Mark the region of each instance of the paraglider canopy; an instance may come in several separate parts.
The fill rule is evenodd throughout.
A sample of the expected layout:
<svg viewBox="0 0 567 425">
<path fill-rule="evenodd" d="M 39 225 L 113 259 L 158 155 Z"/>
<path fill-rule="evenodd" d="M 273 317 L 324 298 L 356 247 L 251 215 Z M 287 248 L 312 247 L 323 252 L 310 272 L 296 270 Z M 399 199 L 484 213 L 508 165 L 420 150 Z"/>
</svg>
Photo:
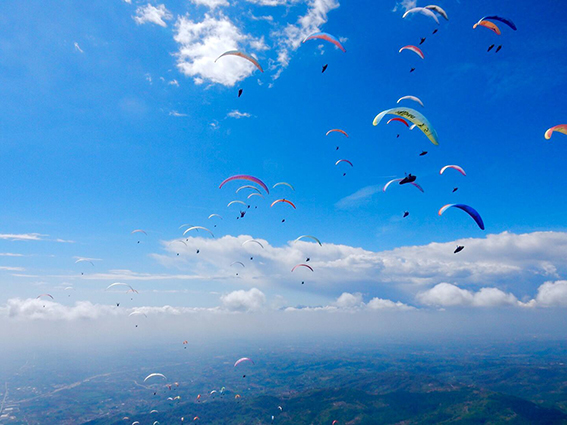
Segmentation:
<svg viewBox="0 0 567 425">
<path fill-rule="evenodd" d="M 221 58 L 225 56 L 230 56 L 228 55 L 237 56 L 243 58 L 249 61 L 257 67 L 262 73 L 264 72 L 262 68 L 258 62 L 255 58 L 243 52 L 236 50 L 231 50 L 225 52 L 218 57 L 215 61 L 215 63 Z"/>
<path fill-rule="evenodd" d="M 318 32 L 310 35 L 302 41 L 304 43 L 309 40 L 316 39 L 321 39 L 329 42 L 333 44 L 343 51 L 343 52 L 347 52 L 346 51 L 338 39 L 332 35 L 327 33 L 322 32 Z"/>
<path fill-rule="evenodd" d="M 486 230 L 482 219 L 479 213 L 473 208 L 467 205 L 463 204 L 447 204 L 439 209 L 438 215 L 440 216 L 448 209 L 454 207 L 462 210 L 469 214 L 469 215 L 477 224 L 481 230 Z"/>
</svg>

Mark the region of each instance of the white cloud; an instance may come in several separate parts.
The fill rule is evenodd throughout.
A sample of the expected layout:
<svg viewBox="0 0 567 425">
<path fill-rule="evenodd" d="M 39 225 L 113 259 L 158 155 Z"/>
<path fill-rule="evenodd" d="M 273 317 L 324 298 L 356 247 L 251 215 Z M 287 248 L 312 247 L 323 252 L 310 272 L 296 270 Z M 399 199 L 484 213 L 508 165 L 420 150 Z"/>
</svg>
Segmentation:
<svg viewBox="0 0 567 425">
<path fill-rule="evenodd" d="M 26 270 L 22 267 L 16 267 L 4 266 L 0 266 L 0 270 L 11 271 L 23 271 Z"/>
<path fill-rule="evenodd" d="M 84 53 L 84 51 L 82 50 L 77 42 L 74 42 L 74 46 L 77 51 L 81 53 Z"/>
<path fill-rule="evenodd" d="M 171 80 L 168 83 L 168 85 L 172 85 L 178 87 L 179 87 L 179 84 L 177 80 L 175 79 Z"/>
<path fill-rule="evenodd" d="M 237 110 L 233 110 L 227 114 L 227 117 L 229 117 L 237 119 L 243 118 L 247 118 L 251 117 L 251 113 L 241 112 Z"/>
<path fill-rule="evenodd" d="M 155 6 L 148 3 L 146 6 L 139 6 L 136 11 L 136 14 L 133 18 L 138 25 L 146 23 L 153 23 L 162 27 L 167 27 L 165 20 L 169 20 L 173 18 L 173 16 L 166 8 L 163 4 Z"/>
<path fill-rule="evenodd" d="M 432 288 L 417 295 L 417 299 L 422 303 L 429 306 L 449 307 L 462 306 L 485 307 L 514 306 L 518 306 L 519 302 L 515 296 L 509 293 L 506 293 L 496 288 L 482 288 L 477 292 L 472 291 L 460 288 L 458 286 L 448 283 L 440 283 Z"/>
<path fill-rule="evenodd" d="M 223 6 L 221 7 L 229 6 L 229 2 L 226 0 L 191 0 L 191 2 L 197 5 L 202 5 L 207 7 L 211 9 L 216 9 L 214 8 Z"/>
<path fill-rule="evenodd" d="M 276 31 L 275 35 L 280 37 L 280 49 L 278 53 L 278 62 L 283 66 L 287 66 L 290 58 L 290 51 L 296 50 L 301 44 L 306 37 L 313 33 L 320 31 L 320 27 L 328 21 L 327 13 L 339 7 L 339 2 L 336 0 L 309 0 L 307 13 L 299 18 L 296 24 L 289 24 L 281 31 Z"/>
<path fill-rule="evenodd" d="M 170 111 L 169 114 L 170 116 L 179 117 L 186 117 L 189 115 L 182 113 L 177 112 L 179 111 Z"/>
<path fill-rule="evenodd" d="M 28 233 L 26 234 L 0 234 L 0 240 L 23 241 L 37 241 L 44 240 L 44 237 L 49 236 L 37 233 Z"/>
<path fill-rule="evenodd" d="M 88 301 L 79 301 L 73 306 L 66 306 L 49 300 L 31 299 L 22 299 L 17 298 L 8 300 L 6 306 L 3 310 L 12 318 L 34 320 L 66 320 L 89 319 L 97 319 L 103 316 L 124 314 L 124 310 L 119 310 L 114 307 L 106 305 L 93 304 Z"/>
<path fill-rule="evenodd" d="M 334 205 L 339 208 L 344 209 L 362 204 L 376 194 L 382 192 L 383 186 L 373 185 L 362 188 L 350 195 L 343 198 Z"/>
<path fill-rule="evenodd" d="M 246 51 L 253 45 L 256 50 L 262 50 L 266 47 L 262 40 L 243 33 L 232 23 L 230 19 L 222 14 L 216 17 L 206 14 L 202 22 L 194 22 L 185 16 L 178 19 L 176 23 L 176 33 L 174 39 L 180 46 L 176 55 L 178 59 L 177 66 L 184 75 L 193 77 L 196 84 L 202 84 L 206 80 L 228 86 L 232 86 L 252 74 L 256 68 L 250 61 L 237 57 L 225 57 L 215 63 L 215 59 L 228 50 L 237 50 L 242 49 Z"/>
<path fill-rule="evenodd" d="M 562 281 L 550 282 L 546 282 L 539 287 L 535 301 L 535 305 L 545 307 L 564 306 L 563 307 L 567 306 L 567 281 L 561 280 Z"/>
<path fill-rule="evenodd" d="M 340 308 L 351 308 L 360 307 L 363 303 L 363 298 L 361 293 L 357 293 L 353 294 L 345 292 L 336 299 L 335 305 Z"/>
<path fill-rule="evenodd" d="M 122 0 L 126 3 L 131 4 L 131 0 Z"/>
<path fill-rule="evenodd" d="M 262 292 L 256 288 L 253 288 L 247 291 L 243 290 L 238 290 L 221 296 L 222 307 L 229 311 L 259 311 L 266 305 L 266 298 L 263 292 Z"/>
<path fill-rule="evenodd" d="M 0 256 L 13 257 L 23 257 L 23 254 L 13 253 L 0 253 Z"/>
<path fill-rule="evenodd" d="M 400 2 L 396 3 L 395 8 L 394 6 L 393 12 L 395 12 L 399 10 L 403 10 L 404 12 L 417 6 L 417 0 L 403 0 Z"/>
<path fill-rule="evenodd" d="M 247 2 L 262 6 L 279 6 L 290 5 L 294 3 L 297 3 L 298 0 L 246 0 Z"/>
<path fill-rule="evenodd" d="M 367 303 L 367 308 L 371 310 L 398 310 L 402 311 L 415 310 L 415 308 L 401 302 L 396 302 L 386 299 L 378 298 L 376 297 L 372 299 Z"/>
</svg>

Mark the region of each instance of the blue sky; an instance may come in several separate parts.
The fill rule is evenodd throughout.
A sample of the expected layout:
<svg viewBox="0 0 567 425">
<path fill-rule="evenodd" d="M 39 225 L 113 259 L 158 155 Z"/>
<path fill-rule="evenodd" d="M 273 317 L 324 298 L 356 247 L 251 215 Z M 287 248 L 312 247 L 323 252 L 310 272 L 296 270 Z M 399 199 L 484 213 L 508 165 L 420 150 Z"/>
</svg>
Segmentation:
<svg viewBox="0 0 567 425">
<path fill-rule="evenodd" d="M 69 1 L 52 3 L 3 1 L 0 30 L 0 176 L 1 251 L 0 264 L 3 311 L 15 316 L 14 301 L 42 309 L 34 297 L 46 291 L 56 296 L 53 318 L 84 300 L 100 307 L 122 300 L 130 308 L 171 306 L 249 311 L 302 305 L 352 309 L 369 308 L 372 299 L 392 302 L 391 308 L 506 307 L 528 304 L 552 307 L 567 306 L 567 283 L 563 283 L 567 240 L 564 218 L 567 196 L 562 180 L 567 138 L 556 133 L 549 142 L 542 137 L 546 128 L 566 122 L 565 92 L 567 32 L 558 2 L 444 0 L 441 4 L 451 18 L 438 26 L 427 16 L 401 17 L 412 2 L 312 0 L 159 2 L 108 0 L 79 5 Z M 439 133 L 440 147 L 433 146 L 419 130 L 410 131 L 397 123 L 372 127 L 372 118 L 405 95 L 417 95 L 426 105 L 422 110 Z M 278 186 L 265 200 L 255 199 L 245 219 L 236 221 L 238 207 L 227 208 L 239 183 L 217 188 L 225 177 L 241 173 L 256 175 L 270 186 L 279 181 L 291 182 L 296 190 Z M 215 234 L 215 241 L 191 237 L 187 248 L 166 242 L 181 237 L 180 224 L 208 226 Z M 441 205 L 454 202 L 470 204 L 480 212 L 487 226 L 484 233 L 460 210 L 436 216 Z M 483 16 L 497 13 L 515 21 L 518 32 L 500 24 L 502 35 L 471 26 Z M 240 58 L 227 58 L 211 63 L 221 52 L 238 47 L 256 56 L 266 72 L 260 73 Z M 380 190 L 388 180 L 412 172 L 426 191 L 424 195 L 408 186 Z M 103 291 L 109 283 L 126 280 L 141 293 L 136 299 Z M 342 39 L 346 54 L 325 42 L 300 40 L 319 29 Z M 290 275 L 289 268 L 310 255 L 315 273 Z M 326 244 L 318 251 L 314 244 L 288 244 L 301 234 L 314 234 Z M 248 234 L 270 245 L 264 252 L 240 247 Z M 418 42 L 424 36 L 425 60 L 398 48 Z M 446 164 L 458 164 L 466 170 L 467 178 L 455 172 L 437 173 Z M 236 277 L 230 262 L 249 260 L 247 269 Z M 296 212 L 287 205 L 268 206 L 282 196 L 295 202 Z M 343 128 L 351 137 L 324 134 L 331 128 Z M 497 290 L 489 301 L 479 295 L 482 287 Z M 215 229 L 208 217 L 212 212 L 224 216 Z M 333 165 L 342 157 L 353 162 L 353 169 Z M 466 249 L 456 257 L 451 251 L 464 240 Z M 77 257 L 94 258 L 93 264 L 74 264 Z M 485 51 L 493 43 L 504 45 L 499 53 Z M 129 234 L 134 228 L 147 230 L 147 237 Z M 73 286 L 71 297 L 62 287 Z"/>
</svg>

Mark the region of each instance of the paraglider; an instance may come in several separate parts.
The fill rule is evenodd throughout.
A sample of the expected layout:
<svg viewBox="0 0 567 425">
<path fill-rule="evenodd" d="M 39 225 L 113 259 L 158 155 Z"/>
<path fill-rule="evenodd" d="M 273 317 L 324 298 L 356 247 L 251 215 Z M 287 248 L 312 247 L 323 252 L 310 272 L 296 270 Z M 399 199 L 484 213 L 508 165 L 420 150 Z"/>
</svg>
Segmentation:
<svg viewBox="0 0 567 425">
<path fill-rule="evenodd" d="M 160 377 L 164 379 L 164 380 L 168 379 L 163 374 L 159 373 L 151 373 L 144 379 L 144 383 L 145 382 L 150 379 L 156 377 Z"/>
<path fill-rule="evenodd" d="M 240 193 L 238 192 L 244 189 L 250 189 L 254 190 L 258 193 L 261 193 L 259 189 L 254 186 L 250 185 L 245 185 L 238 188 L 235 193 Z"/>
<path fill-rule="evenodd" d="M 427 40 L 425 39 L 427 38 L 424 37 L 420 38 L 420 42 L 419 45 L 421 45 Z"/>
<path fill-rule="evenodd" d="M 87 258 L 78 258 L 75 262 L 75 264 L 82 262 L 87 262 L 91 264 L 93 267 L 94 265 L 94 264 L 92 260 Z"/>
<path fill-rule="evenodd" d="M 312 239 L 317 242 L 321 247 L 322 245 L 322 244 L 319 239 L 314 236 L 308 235 L 302 235 L 295 239 L 293 242 L 297 242 L 301 240 L 301 239 L 308 238 Z"/>
<path fill-rule="evenodd" d="M 309 40 L 318 39 L 324 40 L 329 42 L 333 44 L 344 52 L 346 52 L 346 51 L 340 42 L 337 38 L 330 34 L 321 32 L 317 32 L 310 35 L 302 41 L 304 43 Z"/>
<path fill-rule="evenodd" d="M 487 52 L 489 52 L 493 49 L 495 45 L 493 44 L 489 46 Z"/>
<path fill-rule="evenodd" d="M 256 192 L 249 194 L 247 197 L 247 199 L 249 199 L 254 196 L 258 196 L 262 198 L 264 198 L 264 196 L 262 194 L 258 193 L 254 193 Z"/>
<path fill-rule="evenodd" d="M 485 27 L 485 28 L 489 29 L 498 35 L 501 35 L 501 31 L 497 25 L 489 21 L 486 21 L 482 20 L 473 25 L 473 29 L 475 29 L 479 26 Z"/>
<path fill-rule="evenodd" d="M 412 67 L 409 72 L 411 73 L 415 71 L 415 69 L 416 68 Z"/>
<path fill-rule="evenodd" d="M 146 231 L 145 231 L 141 229 L 137 229 L 135 231 L 134 229 L 131 233 L 131 234 L 140 233 L 144 233 L 142 234 L 147 235 Z"/>
<path fill-rule="evenodd" d="M 454 252 L 455 254 L 462 251 L 464 248 L 464 246 L 460 246 L 458 245 L 455 250 Z"/>
<path fill-rule="evenodd" d="M 203 230 L 207 232 L 214 238 L 214 234 L 208 229 L 204 227 L 200 226 L 192 226 L 184 231 L 183 235 L 185 236 L 189 231 L 196 230 Z"/>
<path fill-rule="evenodd" d="M 214 62 L 216 63 L 219 59 L 225 56 L 236 56 L 240 57 L 249 61 L 257 67 L 262 73 L 264 72 L 262 68 L 258 62 L 255 58 L 247 54 L 237 50 L 232 50 L 225 52 L 218 57 Z"/>
<path fill-rule="evenodd" d="M 243 89 L 239 89 L 238 92 L 238 98 L 240 98 L 243 92 Z"/>
<path fill-rule="evenodd" d="M 275 200 L 270 206 L 271 207 L 278 203 L 286 203 L 290 205 L 295 209 L 296 209 L 296 207 L 291 201 L 284 199 L 277 199 L 279 200 Z"/>
<path fill-rule="evenodd" d="M 407 95 L 402 97 L 397 101 L 398 105 L 402 100 L 411 100 L 418 103 L 423 107 L 424 107 L 424 105 L 423 103 L 418 97 L 410 95 Z"/>
<path fill-rule="evenodd" d="M 244 362 L 249 362 L 253 365 L 255 364 L 252 359 L 251 359 L 247 357 L 244 357 L 239 359 L 235 362 L 234 367 L 235 367 Z"/>
<path fill-rule="evenodd" d="M 408 215 L 409 217 L 409 212 L 407 211 L 405 211 L 403 215 L 403 218 L 407 217 Z"/>
<path fill-rule="evenodd" d="M 353 165 L 351 161 L 345 159 L 341 159 L 337 161 L 336 160 L 335 166 L 336 166 L 342 162 L 348 163 L 352 168 L 353 166 Z"/>
<path fill-rule="evenodd" d="M 512 30 L 516 31 L 517 29 L 516 25 L 510 20 L 509 19 L 494 15 L 490 15 L 492 16 L 486 16 L 480 19 L 479 23 L 483 21 L 489 20 L 493 20 L 501 22 L 509 26 Z"/>
<path fill-rule="evenodd" d="M 373 125 L 377 126 L 383 118 L 386 115 L 390 114 L 399 116 L 414 124 L 425 134 L 434 145 L 439 145 L 438 137 L 437 133 L 425 116 L 424 116 L 419 112 L 410 108 L 398 107 L 383 111 L 376 116 L 373 121 Z"/>
<path fill-rule="evenodd" d="M 403 18 L 405 19 L 408 15 L 416 13 L 419 13 L 431 18 L 439 25 L 439 21 L 437 17 L 430 9 L 422 7 L 415 7 L 406 11 L 402 17 Z"/>
<path fill-rule="evenodd" d="M 454 187 L 452 191 L 452 193 L 455 193 L 458 189 L 458 187 Z"/>
<path fill-rule="evenodd" d="M 41 294 L 36 297 L 36 299 L 39 299 L 43 297 L 48 297 L 52 299 L 53 301 L 54 297 L 53 296 L 47 293 L 43 294 Z"/>
<path fill-rule="evenodd" d="M 567 135 L 567 124 L 561 124 L 550 128 L 546 131 L 544 135 L 545 139 L 549 140 L 554 132 L 562 133 L 563 134 Z"/>
<path fill-rule="evenodd" d="M 339 129 L 332 129 L 328 131 L 327 130 L 326 136 L 333 132 L 337 132 L 342 134 L 346 136 L 347 138 L 349 137 L 347 133 L 343 130 Z"/>
<path fill-rule="evenodd" d="M 407 127 L 409 128 L 409 124 L 404 119 L 399 117 L 394 117 L 396 118 L 391 118 L 391 119 L 387 121 L 387 125 L 388 124 L 393 121 L 401 122 L 402 123 Z M 398 136 L 399 138 L 399 135 Z"/>
<path fill-rule="evenodd" d="M 245 266 L 242 262 L 238 261 L 236 261 L 230 264 L 232 265 L 229 266 L 232 266 L 236 264 L 240 264 L 242 267 L 246 267 Z"/>
<path fill-rule="evenodd" d="M 119 286 L 123 286 L 129 288 L 127 291 L 128 292 L 133 292 L 138 293 L 131 285 L 124 283 L 118 282 L 116 282 L 111 284 L 105 289 L 107 290 L 111 288 Z"/>
<path fill-rule="evenodd" d="M 302 264 L 299 264 L 293 267 L 291 271 L 292 272 L 299 267 L 305 267 L 312 271 L 312 272 L 314 271 L 312 267 L 306 264 L 300 263 Z"/>
<path fill-rule="evenodd" d="M 419 155 L 419 156 L 423 156 L 427 154 L 429 152 L 427 151 L 422 151 Z"/>
<path fill-rule="evenodd" d="M 253 176 L 249 175 L 236 175 L 230 177 L 226 179 L 219 185 L 219 189 L 221 188 L 227 183 L 231 181 L 238 180 L 244 180 L 251 181 L 259 185 L 269 194 L 269 190 L 267 186 L 259 179 Z"/>
<path fill-rule="evenodd" d="M 407 50 L 411 51 L 415 53 L 422 59 L 424 59 L 424 55 L 421 49 L 420 50 L 417 46 L 411 45 L 407 45 L 400 48 L 399 53 L 400 53 L 405 50 Z"/>
<path fill-rule="evenodd" d="M 501 50 L 502 46 L 503 45 L 499 45 L 496 50 L 495 53 L 497 53 Z"/>
<path fill-rule="evenodd" d="M 434 5 L 429 5 L 424 7 L 427 9 L 432 10 L 436 12 L 442 16 L 445 20 L 449 20 L 448 16 L 444 9 L 443 10 L 440 6 Z"/>
<path fill-rule="evenodd" d="M 290 188 L 294 191 L 295 191 L 294 187 L 290 184 L 286 182 L 279 182 L 273 185 L 273 189 L 275 189 L 277 186 L 284 185 Z"/>
<path fill-rule="evenodd" d="M 454 207 L 462 210 L 469 214 L 470 217 L 474 220 L 481 230 L 484 230 L 485 228 L 483 221 L 479 213 L 473 208 L 467 205 L 463 204 L 447 204 L 439 209 L 438 215 L 440 216 L 448 209 Z"/>
<path fill-rule="evenodd" d="M 324 64 L 326 65 L 323 65 L 322 69 L 322 73 L 324 73 L 326 70 L 328 66 L 328 64 Z"/>
<path fill-rule="evenodd" d="M 436 34 L 438 31 L 438 29 L 434 29 L 434 32 L 433 30 L 432 35 Z"/>
<path fill-rule="evenodd" d="M 234 204 L 241 204 L 245 206 L 247 206 L 247 204 L 242 201 L 238 200 L 234 200 L 230 202 L 227 205 L 227 207 L 229 207 Z"/>
<path fill-rule="evenodd" d="M 466 176 L 466 174 L 463 168 L 457 165 L 449 165 L 442 167 L 439 173 L 441 175 L 448 169 L 454 169 L 456 170 L 464 176 Z"/>
<path fill-rule="evenodd" d="M 383 188 L 383 192 L 387 191 L 386 190 L 390 185 L 391 184 L 395 182 L 400 182 L 404 179 L 397 178 L 399 179 L 394 179 L 386 183 L 384 187 Z M 409 183 L 411 184 L 423 193 L 424 193 L 424 191 L 422 187 L 416 183 L 414 182 Z"/>
<path fill-rule="evenodd" d="M 223 219 L 223 217 L 218 214 L 212 214 L 208 216 L 208 219 L 210 219 L 214 217 L 217 217 L 221 219 L 222 221 Z"/>
<path fill-rule="evenodd" d="M 259 245 L 262 249 L 264 249 L 264 245 L 263 247 L 262 243 L 255 239 L 251 239 L 244 241 L 242 244 L 242 246 L 244 246 L 249 243 L 255 243 Z"/>
</svg>

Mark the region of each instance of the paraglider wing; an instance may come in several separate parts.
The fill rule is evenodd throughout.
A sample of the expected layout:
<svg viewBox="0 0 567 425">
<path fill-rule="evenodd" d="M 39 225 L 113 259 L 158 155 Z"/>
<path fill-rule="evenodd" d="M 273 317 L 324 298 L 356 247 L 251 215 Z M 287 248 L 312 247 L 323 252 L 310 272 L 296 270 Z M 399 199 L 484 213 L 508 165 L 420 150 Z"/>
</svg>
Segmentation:
<svg viewBox="0 0 567 425">
<path fill-rule="evenodd" d="M 442 16 L 447 20 L 449 20 L 448 16 L 444 9 L 436 5 L 429 5 L 424 8 L 431 10 L 432 10 L 438 13 Z"/>
<path fill-rule="evenodd" d="M 53 301 L 54 297 L 53 296 L 47 293 L 43 294 L 41 294 L 36 297 L 36 299 L 40 299 L 42 297 L 48 297 L 52 299 Z"/>
<path fill-rule="evenodd" d="M 466 176 L 466 174 L 463 168 L 457 165 L 447 165 L 442 168 L 439 173 L 441 176 L 447 169 L 451 168 L 456 170 L 462 174 L 464 176 Z"/>
<path fill-rule="evenodd" d="M 421 7 L 414 7 L 414 8 L 407 10 L 402 17 L 403 18 L 405 19 L 408 15 L 416 13 L 420 13 L 433 19 L 434 19 L 437 24 L 439 24 L 439 21 L 437 17 L 432 11 L 427 8 Z"/>
<path fill-rule="evenodd" d="M 290 205 L 295 209 L 296 209 L 296 207 L 291 201 L 284 199 L 277 199 L 279 200 L 275 200 L 271 205 L 271 207 L 278 203 L 286 203 Z"/>
<path fill-rule="evenodd" d="M 485 228 L 483 221 L 479 213 L 473 208 L 467 205 L 463 204 L 447 204 L 439 209 L 438 215 L 440 216 L 448 209 L 452 207 L 458 208 L 464 211 L 470 215 L 478 225 L 480 229 L 484 230 Z"/>
<path fill-rule="evenodd" d="M 82 262 L 88 262 L 92 265 L 94 266 L 93 260 L 92 262 L 90 259 L 86 258 L 78 258 L 75 262 L 75 264 Z"/>
<path fill-rule="evenodd" d="M 391 118 L 391 119 L 387 121 L 387 125 L 388 124 L 393 121 L 401 122 L 409 128 L 409 124 L 403 118 L 395 117 L 396 118 Z"/>
<path fill-rule="evenodd" d="M 342 134 L 346 136 L 347 138 L 349 137 L 347 133 L 343 130 L 339 129 L 330 129 L 326 134 L 326 136 L 333 132 L 337 132 Z"/>
<path fill-rule="evenodd" d="M 231 267 L 232 266 L 236 264 L 240 264 L 242 267 L 246 267 L 245 266 L 242 262 L 238 261 L 234 261 L 236 262 L 231 263 Z"/>
<path fill-rule="evenodd" d="M 237 203 L 241 204 L 246 206 L 247 204 L 242 201 L 238 200 L 234 200 L 230 202 L 227 205 L 227 207 L 229 207 L 234 204 Z"/>
<path fill-rule="evenodd" d="M 395 182 L 399 182 L 403 180 L 404 179 L 398 178 L 400 179 L 394 179 L 386 183 L 384 187 L 383 188 L 383 192 L 385 192 L 389 186 L 390 185 Z"/>
<path fill-rule="evenodd" d="M 423 107 L 424 107 L 424 105 L 423 103 L 418 97 L 410 95 L 406 95 L 408 96 L 404 96 L 397 100 L 398 105 L 402 100 L 410 100 L 414 101 L 418 103 Z"/>
<path fill-rule="evenodd" d="M 489 21 L 483 20 L 480 21 L 473 25 L 474 30 L 477 26 L 481 26 L 491 30 L 498 35 L 501 35 L 501 32 L 497 25 Z"/>
<path fill-rule="evenodd" d="M 545 133 L 545 139 L 549 140 L 554 132 L 557 132 L 562 133 L 567 135 L 567 124 L 562 124 L 549 128 Z"/>
<path fill-rule="evenodd" d="M 300 240 L 304 238 L 308 238 L 312 239 L 317 242 L 321 247 L 322 245 L 322 244 L 319 239 L 314 236 L 308 235 L 302 235 L 294 240 L 294 242 L 298 242 Z"/>
<path fill-rule="evenodd" d="M 135 229 L 137 230 L 133 230 L 131 233 L 131 234 L 138 233 L 142 233 L 146 235 L 148 234 L 143 230 L 141 229 Z"/>
<path fill-rule="evenodd" d="M 390 114 L 400 116 L 416 125 L 429 139 L 434 145 L 439 145 L 437 133 L 425 116 L 412 108 L 398 107 L 383 111 L 376 116 L 373 121 L 374 126 L 378 125 L 385 115 Z"/>
<path fill-rule="evenodd" d="M 264 246 L 258 240 L 254 239 L 250 239 L 242 243 L 242 246 L 246 245 L 248 243 L 255 243 L 259 245 L 263 250 L 264 248 Z"/>
<path fill-rule="evenodd" d="M 349 160 L 343 159 L 338 160 L 335 164 L 336 165 L 340 164 L 338 163 L 344 162 L 348 163 L 352 168 L 353 166 L 353 165 Z"/>
<path fill-rule="evenodd" d="M 219 189 L 223 187 L 223 185 L 231 181 L 236 180 L 246 180 L 251 181 L 259 185 L 269 194 L 269 190 L 267 186 L 259 179 L 253 176 L 249 175 L 236 175 L 230 177 L 226 179 L 219 185 Z"/>
<path fill-rule="evenodd" d="M 424 193 L 424 191 L 422 187 L 418 184 L 414 182 L 410 182 L 410 184 L 411 184 L 423 193 Z"/>
<path fill-rule="evenodd" d="M 235 367 L 244 362 L 249 362 L 253 364 L 254 365 L 255 363 L 250 358 L 244 357 L 242 358 L 241 358 L 235 362 L 234 367 Z"/>
<path fill-rule="evenodd" d="M 262 68 L 258 62 L 255 58 L 247 54 L 237 50 L 232 50 L 224 53 L 219 56 L 215 61 L 215 63 L 221 58 L 225 56 L 229 56 L 231 55 L 240 57 L 245 59 L 249 61 L 255 65 L 262 73 L 264 72 Z"/>
<path fill-rule="evenodd" d="M 214 234 L 208 229 L 204 227 L 200 226 L 194 226 L 185 230 L 183 234 L 185 236 L 189 231 L 196 230 L 203 230 L 207 232 L 214 238 Z"/>
<path fill-rule="evenodd" d="M 264 198 L 264 196 L 262 194 L 254 192 L 254 193 L 249 194 L 247 197 L 247 199 L 249 199 L 254 196 L 261 196 L 259 197 Z"/>
<path fill-rule="evenodd" d="M 221 216 L 218 214 L 212 214 L 210 215 L 209 215 L 208 219 L 211 219 L 213 217 L 218 217 L 222 220 L 223 220 L 222 216 Z"/>
<path fill-rule="evenodd" d="M 286 182 L 279 182 L 275 184 L 274 184 L 273 188 L 277 187 L 278 186 L 283 185 L 287 186 L 293 190 L 295 191 L 294 187 L 290 184 Z"/>
<path fill-rule="evenodd" d="M 119 286 L 123 286 L 129 288 L 129 291 L 135 291 L 133 287 L 128 284 L 119 282 L 116 282 L 111 284 L 105 289 L 107 290 L 113 287 Z"/>
<path fill-rule="evenodd" d="M 340 42 L 337 38 L 330 34 L 321 32 L 317 32 L 310 35 L 302 41 L 304 43 L 309 40 L 316 39 L 321 39 L 329 42 L 333 44 L 343 51 L 343 52 L 347 52 L 346 51 Z"/>
<path fill-rule="evenodd" d="M 150 379 L 154 377 L 160 377 L 164 379 L 164 380 L 168 379 L 163 374 L 159 373 L 151 373 L 144 379 L 144 383 L 145 382 Z"/>
<path fill-rule="evenodd" d="M 510 20 L 499 16 L 493 15 L 491 16 L 486 16 L 482 18 L 479 22 L 481 21 L 488 20 L 495 20 L 503 23 L 509 26 L 512 30 L 516 31 L 517 29 L 516 25 Z"/>
<path fill-rule="evenodd" d="M 147 318 L 147 315 L 144 313 L 140 311 L 134 311 L 130 313 L 129 316 L 138 315 L 142 315 Z"/>
<path fill-rule="evenodd" d="M 411 45 L 406 45 L 399 50 L 399 54 L 400 53 L 405 50 L 409 50 L 414 52 L 415 53 L 422 59 L 424 59 L 424 55 L 421 49 L 420 50 L 417 46 Z"/>
<path fill-rule="evenodd" d="M 306 264 L 302 264 L 304 263 L 300 264 L 299 264 L 293 267 L 291 271 L 292 273 L 296 268 L 301 267 L 305 267 L 312 271 L 312 272 L 314 271 L 312 267 Z"/>
<path fill-rule="evenodd" d="M 246 189 L 251 189 L 257 191 L 259 193 L 261 193 L 259 189 L 254 186 L 250 185 L 245 185 L 238 188 L 235 193 L 237 193 L 241 190 Z"/>
</svg>

